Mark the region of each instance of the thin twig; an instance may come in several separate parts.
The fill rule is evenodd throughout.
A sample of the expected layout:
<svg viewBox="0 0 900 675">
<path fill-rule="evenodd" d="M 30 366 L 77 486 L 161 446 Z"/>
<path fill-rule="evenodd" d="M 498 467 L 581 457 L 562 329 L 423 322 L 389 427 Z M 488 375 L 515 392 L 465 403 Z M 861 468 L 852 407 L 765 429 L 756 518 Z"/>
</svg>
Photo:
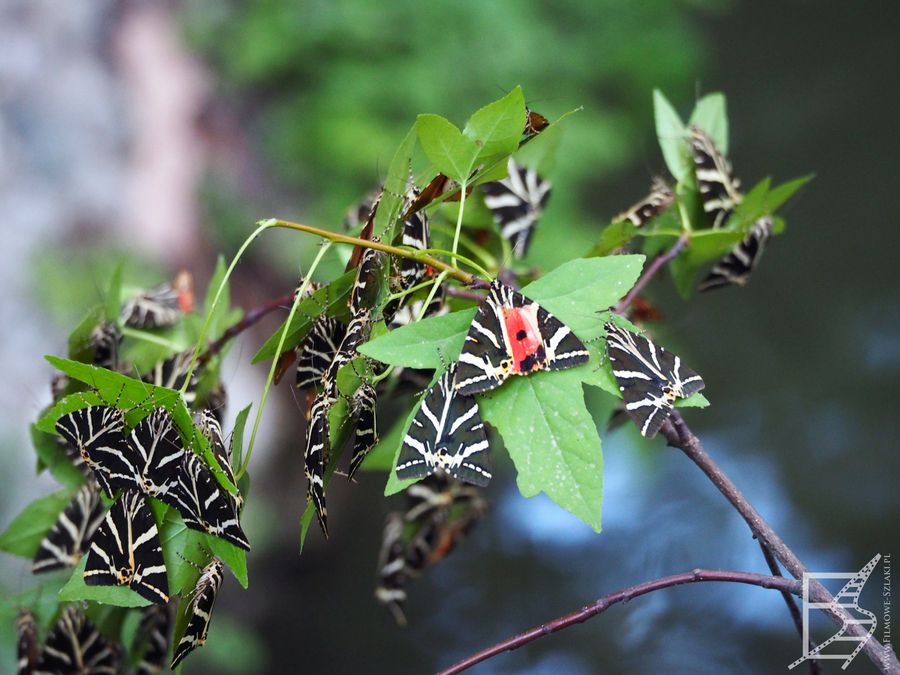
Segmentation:
<svg viewBox="0 0 900 675">
<path fill-rule="evenodd" d="M 202 366 L 221 351 L 221 350 L 229 341 L 254 325 L 271 312 L 280 308 L 289 308 L 294 298 L 294 292 L 272 300 L 264 304 L 249 310 L 242 319 L 225 330 L 219 338 L 209 343 L 206 351 L 202 353 L 198 359 L 198 365 Z"/>
<path fill-rule="evenodd" d="M 794 598 L 790 593 L 783 592 L 782 596 L 787 606 L 792 619 L 799 634 L 803 639 L 803 633 L 802 616 Z M 766 546 L 763 542 L 758 541 L 760 548 L 772 575 L 775 576 L 782 576 L 778 563 L 771 551 Z M 821 675 L 821 669 L 818 659 L 809 659 L 808 662 L 811 675 Z M 811 639 L 808 646 L 810 653 L 817 647 Z"/>
<path fill-rule="evenodd" d="M 705 451 L 700 441 L 691 431 L 678 412 L 673 411 L 661 428 L 661 432 L 671 446 L 681 449 L 707 476 L 738 512 L 749 526 L 753 534 L 774 556 L 795 579 L 802 579 L 808 569 L 747 500 L 739 489 Z M 845 626 L 845 635 L 866 640 L 863 649 L 871 661 L 884 673 L 900 675 L 900 664 L 890 645 L 882 645 L 874 635 L 870 636 L 841 606 L 834 602 L 834 596 L 812 576 L 809 580 L 809 600 L 816 603 L 823 603 L 830 606 L 825 612 L 837 626 Z"/>
<path fill-rule="evenodd" d="M 638 280 L 634 286 L 616 307 L 614 311 L 619 314 L 624 313 L 638 295 L 653 278 L 666 264 L 677 256 L 686 244 L 688 240 L 688 233 L 682 233 L 670 250 L 654 259 Z"/>
<path fill-rule="evenodd" d="M 633 586 L 605 596 L 581 609 L 535 627 L 476 653 L 440 672 L 439 675 L 451 675 L 462 672 L 485 660 L 504 652 L 514 650 L 547 635 L 587 620 L 601 613 L 612 606 L 655 591 L 680 585 L 703 582 L 726 582 L 747 584 L 765 588 L 776 589 L 784 593 L 800 594 L 801 582 L 779 576 L 767 576 L 754 573 L 722 570 L 695 569 L 693 571 L 664 577 Z"/>
<path fill-rule="evenodd" d="M 405 249 L 389 245 L 376 241 L 367 240 L 306 225 L 278 219 L 270 219 L 267 223 L 272 227 L 277 227 L 306 232 L 337 243 L 344 243 L 383 251 L 399 257 L 407 258 L 421 262 L 436 269 L 447 272 L 447 275 L 469 286 L 477 288 L 489 288 L 489 282 L 426 254 L 417 253 L 409 249 Z"/>
<path fill-rule="evenodd" d="M 485 296 L 476 292 L 452 286 L 448 286 L 445 290 L 446 295 L 463 299 L 473 300 L 479 302 L 483 300 Z"/>
</svg>

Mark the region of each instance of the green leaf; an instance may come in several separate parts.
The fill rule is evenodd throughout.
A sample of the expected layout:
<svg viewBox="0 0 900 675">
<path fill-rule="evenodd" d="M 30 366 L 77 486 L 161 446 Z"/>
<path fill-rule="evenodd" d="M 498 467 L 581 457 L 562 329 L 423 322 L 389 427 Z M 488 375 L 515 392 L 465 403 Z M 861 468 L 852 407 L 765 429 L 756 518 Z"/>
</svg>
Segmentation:
<svg viewBox="0 0 900 675">
<path fill-rule="evenodd" d="M 101 305 L 96 305 L 90 309 L 78 324 L 69 336 L 68 341 L 68 353 L 70 358 L 81 361 L 90 361 L 93 355 L 93 348 L 90 343 L 90 336 L 94 328 L 104 321 L 105 315 L 105 308 Z"/>
<path fill-rule="evenodd" d="M 441 368 L 443 363 L 454 360 L 459 354 L 476 311 L 475 307 L 444 315 L 427 318 L 396 329 L 359 347 L 358 352 L 384 363 L 415 368 Z"/>
<path fill-rule="evenodd" d="M 545 129 L 522 146 L 515 154 L 516 161 L 521 165 L 534 169 L 541 177 L 546 177 L 553 169 L 558 151 L 562 138 L 562 129 L 558 120 Z"/>
<path fill-rule="evenodd" d="M 694 407 L 701 408 L 705 408 L 709 406 L 709 401 L 702 393 L 698 392 L 684 399 L 677 399 L 675 402 L 675 407 L 680 408 Z"/>
<path fill-rule="evenodd" d="M 190 590 L 196 578 L 196 565 L 202 566 L 208 555 L 205 548 L 207 535 L 192 529 L 187 528 L 177 510 L 172 508 L 166 510 L 159 532 L 168 576 L 170 596 Z"/>
<path fill-rule="evenodd" d="M 381 435 L 378 443 L 368 454 L 360 467 L 362 471 L 392 471 L 394 464 L 396 451 L 401 443 L 406 430 L 404 417 L 395 422 L 388 433 Z"/>
<path fill-rule="evenodd" d="M 690 118 L 689 124 L 699 127 L 707 133 L 724 157 L 728 155 L 728 122 L 726 108 L 726 100 L 724 94 L 717 92 L 707 95 L 697 102 Z"/>
<path fill-rule="evenodd" d="M 467 181 L 481 149 L 474 141 L 463 135 L 457 127 L 443 117 L 432 114 L 422 114 L 417 117 L 416 127 L 421 145 L 429 160 L 444 174 L 460 183 Z"/>
<path fill-rule="evenodd" d="M 637 228 L 631 221 L 626 220 L 619 222 L 611 223 L 602 230 L 598 243 L 590 252 L 590 256 L 603 256 L 610 255 L 631 241 L 637 231 Z"/>
<path fill-rule="evenodd" d="M 630 290 L 639 276 L 645 257 L 640 255 L 615 256 L 577 259 L 565 263 L 523 289 L 523 293 L 540 304 L 566 324 L 583 340 L 602 334 L 602 324 L 596 313 L 613 305 Z M 394 330 L 361 346 L 359 352 L 385 363 L 406 367 L 443 369 L 443 364 L 455 360 L 460 352 L 476 310 L 472 308 L 442 316 L 429 318 Z"/>
<path fill-rule="evenodd" d="M 152 603 L 144 598 L 127 586 L 89 586 L 85 584 L 83 577 L 87 556 L 83 556 L 80 562 L 73 570 L 69 580 L 60 591 L 59 596 L 60 601 L 73 601 L 88 600 L 123 607 L 146 607 Z"/>
<path fill-rule="evenodd" d="M 55 424 L 57 420 L 64 415 L 74 411 L 94 405 L 103 405 L 107 402 L 94 391 L 85 391 L 71 394 L 60 399 L 43 413 L 34 426 L 37 431 L 56 436 Z"/>
<path fill-rule="evenodd" d="M 30 503 L 13 521 L 0 537 L 0 550 L 19 556 L 30 559 L 37 553 L 40 544 L 63 510 L 71 501 L 73 494 L 71 490 L 62 490 L 38 499 Z"/>
<path fill-rule="evenodd" d="M 120 262 L 115 268 L 111 277 L 110 284 L 107 293 L 105 308 L 105 317 L 107 321 L 113 322 L 117 322 L 120 311 L 122 299 L 122 278 L 123 264 Z"/>
<path fill-rule="evenodd" d="M 207 334 L 210 340 L 218 339 L 233 321 L 231 316 L 230 297 L 230 289 L 228 283 L 226 282 L 218 303 L 211 317 Z M 224 257 L 220 255 L 217 260 L 215 269 L 207 287 L 203 308 L 208 313 L 212 307 L 217 290 L 225 278 L 227 267 Z"/>
<path fill-rule="evenodd" d="M 654 110 L 656 131 L 659 144 L 666 164 L 671 174 L 681 183 L 693 184 L 692 164 L 689 156 L 686 142 L 687 136 L 687 131 L 680 117 L 671 104 L 659 90 L 654 90 Z"/>
<path fill-rule="evenodd" d="M 329 284 L 318 290 L 299 304 L 291 323 L 283 347 L 284 351 L 294 348 L 299 344 L 310 330 L 315 319 L 322 314 L 337 315 L 346 309 L 346 300 L 356 276 L 356 271 L 352 270 L 339 277 Z M 254 364 L 277 356 L 275 352 L 279 343 L 284 324 L 282 324 L 263 345 L 250 362 Z"/>
<path fill-rule="evenodd" d="M 380 203 L 376 215 L 374 229 L 375 233 L 383 233 L 383 240 L 387 242 L 393 241 L 396 235 L 396 225 L 399 221 L 400 212 L 407 189 L 407 183 L 417 136 L 417 128 L 415 123 L 409 130 L 395 152 L 388 168 Z"/>
<path fill-rule="evenodd" d="M 252 402 L 238 413 L 235 419 L 231 440 L 232 462 L 235 467 L 242 467 L 243 459 L 243 449 L 244 431 L 249 412 L 252 407 Z"/>
<path fill-rule="evenodd" d="M 39 466 L 48 469 L 55 479 L 65 486 L 71 488 L 76 488 L 85 482 L 85 477 L 66 454 L 63 446 L 59 443 L 55 434 L 49 434 L 38 429 L 36 424 L 31 424 L 31 436 L 32 442 L 39 459 Z"/>
<path fill-rule="evenodd" d="M 149 384 L 106 369 L 49 355 L 45 357 L 51 364 L 71 377 L 94 388 L 102 401 L 108 404 L 114 403 L 122 410 L 134 409 L 136 414 L 143 415 L 147 407 L 164 407 L 169 411 L 184 440 L 190 442 L 194 435 L 194 428 L 192 419 L 179 392 L 168 388 Z M 53 406 L 36 424 L 39 430 L 55 434 L 54 426 L 59 417 L 73 409 L 86 407 L 86 405 L 77 406 L 78 398 L 92 401 L 87 404 L 97 404 L 97 399 L 92 399 L 90 391 L 66 397 Z"/>
<path fill-rule="evenodd" d="M 470 117 L 463 131 L 464 135 L 472 140 L 481 149 L 477 157 L 478 161 L 486 162 L 510 155 L 517 150 L 525 124 L 525 102 L 521 87 L 517 86 L 504 97 L 481 108 Z"/>
<path fill-rule="evenodd" d="M 689 246 L 679 255 L 669 263 L 669 269 L 675 283 L 676 288 L 683 298 L 688 298 L 692 294 L 698 272 L 702 266 L 711 261 L 722 257 L 746 236 L 742 231 L 733 231 L 725 229 L 693 231 Z"/>
<path fill-rule="evenodd" d="M 243 588 L 248 588 L 249 582 L 248 571 L 246 557 L 246 551 L 223 539 L 209 535 L 205 535 L 206 544 L 210 550 L 228 566 L 234 576 Z"/>
<path fill-rule="evenodd" d="M 585 406 L 581 378 L 576 369 L 556 372 L 539 372 L 526 377 L 513 378 L 495 391 L 478 397 L 481 417 L 498 430 L 517 470 L 517 484 L 524 497 L 532 497 L 543 491 L 555 502 L 581 519 L 599 533 L 601 526 L 602 490 L 602 457 L 601 444 L 594 421 Z"/>
<path fill-rule="evenodd" d="M 767 213 L 774 213 L 798 190 L 815 177 L 813 173 L 808 175 L 783 183 L 770 190 L 766 196 L 765 207 Z"/>
</svg>

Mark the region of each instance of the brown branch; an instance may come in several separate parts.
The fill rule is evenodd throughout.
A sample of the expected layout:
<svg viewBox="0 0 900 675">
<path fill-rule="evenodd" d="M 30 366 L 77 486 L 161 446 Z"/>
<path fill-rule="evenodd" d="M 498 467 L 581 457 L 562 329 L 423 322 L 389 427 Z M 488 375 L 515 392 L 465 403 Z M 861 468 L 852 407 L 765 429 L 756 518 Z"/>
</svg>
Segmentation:
<svg viewBox="0 0 900 675">
<path fill-rule="evenodd" d="M 514 650 L 547 635 L 587 620 L 603 612 L 612 606 L 658 590 L 680 585 L 703 582 L 726 582 L 747 584 L 765 588 L 776 589 L 784 593 L 800 594 L 801 588 L 800 582 L 779 576 L 767 576 L 754 573 L 718 570 L 696 569 L 689 572 L 669 576 L 653 580 L 624 589 L 603 597 L 581 609 L 535 627 L 476 653 L 440 672 L 439 675 L 451 675 L 462 672 L 485 660 L 504 652 Z"/>
<path fill-rule="evenodd" d="M 791 594 L 783 591 L 782 595 L 792 619 L 802 640 L 803 632 L 802 619 L 800 611 L 795 600 Z M 782 576 L 778 563 L 772 553 L 762 541 L 758 542 L 768 567 L 773 576 Z M 818 659 L 809 659 L 808 662 L 811 675 L 821 675 L 821 668 Z M 809 646 L 809 652 L 813 651 L 817 645 L 810 639 Z"/>
<path fill-rule="evenodd" d="M 639 294 L 662 268 L 679 254 L 686 244 L 688 240 L 688 233 L 682 233 L 670 250 L 654 259 L 638 280 L 634 286 L 616 307 L 614 311 L 619 314 L 623 314 Z"/>
<path fill-rule="evenodd" d="M 753 534 L 771 553 L 795 579 L 802 579 L 808 569 L 747 500 L 742 493 L 715 462 L 705 451 L 700 441 L 691 431 L 678 412 L 673 411 L 661 428 L 661 432 L 671 446 L 681 449 L 707 476 L 738 512 L 749 526 Z M 900 664 L 890 645 L 883 645 L 872 635 L 865 642 L 863 650 L 880 671 L 892 675 L 900 675 Z M 833 605 L 826 612 L 837 626 L 846 626 L 845 634 L 862 640 L 868 633 L 859 625 L 852 622 L 852 618 L 840 605 Z M 814 578 L 809 578 L 809 601 L 830 604 L 835 600 L 828 590 Z"/>
<path fill-rule="evenodd" d="M 264 317 L 276 309 L 290 307 L 294 297 L 294 292 L 287 295 L 274 299 L 264 304 L 249 310 L 242 319 L 225 330 L 219 338 L 209 343 L 208 347 L 200 356 L 197 362 L 198 366 L 202 366 L 221 351 L 224 346 L 232 339 L 257 323 Z"/>
<path fill-rule="evenodd" d="M 485 296 L 476 292 L 452 286 L 448 286 L 444 291 L 446 295 L 453 297 L 464 299 L 472 300 L 479 302 L 483 300 Z"/>
</svg>

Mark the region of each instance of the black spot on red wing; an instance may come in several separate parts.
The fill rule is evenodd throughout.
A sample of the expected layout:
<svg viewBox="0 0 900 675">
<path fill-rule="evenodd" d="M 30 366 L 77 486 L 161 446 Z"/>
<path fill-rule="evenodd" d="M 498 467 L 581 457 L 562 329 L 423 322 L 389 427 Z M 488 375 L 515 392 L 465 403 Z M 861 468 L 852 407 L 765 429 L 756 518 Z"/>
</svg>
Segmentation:
<svg viewBox="0 0 900 675">
<path fill-rule="evenodd" d="M 516 334 L 516 339 L 520 341 L 524 340 L 527 336 L 527 332 L 524 330 L 519 330 Z"/>
<path fill-rule="evenodd" d="M 519 364 L 519 368 L 521 372 L 526 373 L 542 368 L 546 360 L 546 353 L 544 347 L 542 346 L 522 360 Z"/>
</svg>

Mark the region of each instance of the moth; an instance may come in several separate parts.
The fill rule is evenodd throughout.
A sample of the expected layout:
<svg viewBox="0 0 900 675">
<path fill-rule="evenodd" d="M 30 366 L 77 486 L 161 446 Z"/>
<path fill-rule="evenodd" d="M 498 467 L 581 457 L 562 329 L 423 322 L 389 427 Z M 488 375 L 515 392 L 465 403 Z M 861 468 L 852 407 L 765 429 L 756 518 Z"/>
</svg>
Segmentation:
<svg viewBox="0 0 900 675">
<path fill-rule="evenodd" d="M 626 412 L 633 419 L 643 437 L 654 438 L 669 415 L 677 398 L 685 398 L 703 389 L 705 385 L 701 377 L 682 363 L 679 357 L 639 335 L 638 335 L 609 322 L 605 323 L 607 353 L 612 365 L 613 374 L 624 399 Z"/>
<path fill-rule="evenodd" d="M 510 242 L 515 258 L 522 258 L 526 253 L 532 236 L 549 198 L 551 190 L 551 183 L 541 178 L 535 170 L 519 165 L 511 156 L 508 161 L 508 178 L 483 185 L 485 204 L 491 211 L 503 237 Z"/>
<path fill-rule="evenodd" d="M 171 284 L 165 284 L 136 295 L 126 302 L 120 313 L 120 319 L 125 326 L 145 329 L 157 329 L 171 327 L 177 322 L 181 314 L 181 301 L 183 294 Z"/>
<path fill-rule="evenodd" d="M 32 564 L 32 573 L 38 573 L 73 567 L 77 564 L 88 547 L 91 537 L 104 519 L 104 510 L 95 484 L 88 483 L 77 490 L 71 502 L 62 512 L 48 533 L 41 542 Z"/>
<path fill-rule="evenodd" d="M 170 668 L 174 670 L 183 660 L 190 653 L 196 648 L 204 645 L 206 641 L 213 610 L 219 589 L 223 581 L 224 564 L 217 558 L 213 558 L 211 562 L 204 567 L 196 584 L 190 595 L 190 601 L 187 611 L 190 616 L 183 636 L 176 647 Z"/>
<path fill-rule="evenodd" d="M 126 490 L 112 506 L 91 541 L 84 573 L 84 580 L 87 585 L 126 585 L 143 597 L 155 603 L 166 605 L 169 599 L 166 569 L 156 523 L 143 494 L 133 490 Z"/>
<path fill-rule="evenodd" d="M 230 442 L 226 444 L 220 421 L 210 410 L 202 410 L 196 416 L 198 426 L 209 442 L 211 451 L 216 458 L 222 470 L 232 485 L 237 487 L 237 482 L 233 467 L 232 448 Z M 234 501 L 235 512 L 239 513 L 243 503 L 243 497 L 239 494 L 232 494 L 228 492 L 225 498 Z"/>
<path fill-rule="evenodd" d="M 559 370 L 577 366 L 588 361 L 589 353 L 584 345 L 569 328 L 541 306 L 496 279 L 491 285 L 489 294 L 482 302 L 468 332 L 459 360 L 455 389 L 465 396 L 487 391 L 499 387 L 510 375 L 526 375 L 541 370 Z"/>
<path fill-rule="evenodd" d="M 698 284 L 698 291 L 706 291 L 731 285 L 743 286 L 747 284 L 752 273 L 757 266 L 765 246 L 772 233 L 773 223 L 771 217 L 762 217 L 752 225 L 748 235 L 714 266 L 707 276 Z"/>
<path fill-rule="evenodd" d="M 337 319 L 323 315 L 315 321 L 309 333 L 301 345 L 296 372 L 296 388 L 302 389 L 313 387 L 320 383 L 322 377 L 334 359 L 340 345 L 346 333 L 346 326 Z"/>
<path fill-rule="evenodd" d="M 641 227 L 667 209 L 674 203 L 675 193 L 663 179 L 658 177 L 653 180 L 650 193 L 625 211 L 619 214 L 613 219 L 612 223 L 625 222 L 630 222 L 636 227 Z"/>
<path fill-rule="evenodd" d="M 325 394 L 320 394 L 315 399 L 310 409 L 307 424 L 307 439 L 304 457 L 308 499 L 314 505 L 318 521 L 324 535 L 328 537 L 327 522 L 327 510 L 325 500 L 325 488 L 324 483 L 325 467 L 330 449 L 329 428 L 328 414 L 331 406 L 331 399 Z"/>
<path fill-rule="evenodd" d="M 172 630 L 170 613 L 167 607 L 153 604 L 144 609 L 136 633 L 135 644 L 141 646 L 143 649 L 140 659 L 135 666 L 137 675 L 159 675 L 163 670 L 168 656 L 170 635 Z"/>
<path fill-rule="evenodd" d="M 704 211 L 711 220 L 714 228 L 722 227 L 743 197 L 739 190 L 740 181 L 734 177 L 731 163 L 722 155 L 708 134 L 698 127 L 691 126 L 691 148 L 697 182 Z"/>
<path fill-rule="evenodd" d="M 62 673 L 82 673 L 94 675 L 118 675 L 121 657 L 120 650 L 104 638 L 97 629 L 75 605 L 69 605 L 63 611 L 55 626 L 48 636 L 34 671 L 35 675 L 56 675 Z"/>
<path fill-rule="evenodd" d="M 436 472 L 446 473 L 462 481 L 482 486 L 487 485 L 491 477 L 489 457 L 489 445 L 475 400 L 455 389 L 453 384 L 458 375 L 456 362 L 445 371 L 434 385 L 427 391 L 403 441 L 396 469 L 397 477 L 401 480 L 422 478 Z"/>
<path fill-rule="evenodd" d="M 123 435 L 124 423 L 123 413 L 116 408 L 110 406 L 94 405 L 70 412 L 60 417 L 55 426 L 56 430 L 67 444 L 77 450 L 82 460 L 92 471 L 100 486 L 109 497 L 113 496 L 113 490 L 109 482 L 108 467 L 100 461 L 101 457 L 124 454 L 126 441 Z"/>
<path fill-rule="evenodd" d="M 370 450 L 377 444 L 378 438 L 376 424 L 376 406 L 377 398 L 375 389 L 371 384 L 363 382 L 358 388 L 354 394 L 350 403 L 351 416 L 356 420 L 353 449 L 353 454 L 351 458 L 348 474 L 348 481 L 352 479 Z"/>
</svg>

